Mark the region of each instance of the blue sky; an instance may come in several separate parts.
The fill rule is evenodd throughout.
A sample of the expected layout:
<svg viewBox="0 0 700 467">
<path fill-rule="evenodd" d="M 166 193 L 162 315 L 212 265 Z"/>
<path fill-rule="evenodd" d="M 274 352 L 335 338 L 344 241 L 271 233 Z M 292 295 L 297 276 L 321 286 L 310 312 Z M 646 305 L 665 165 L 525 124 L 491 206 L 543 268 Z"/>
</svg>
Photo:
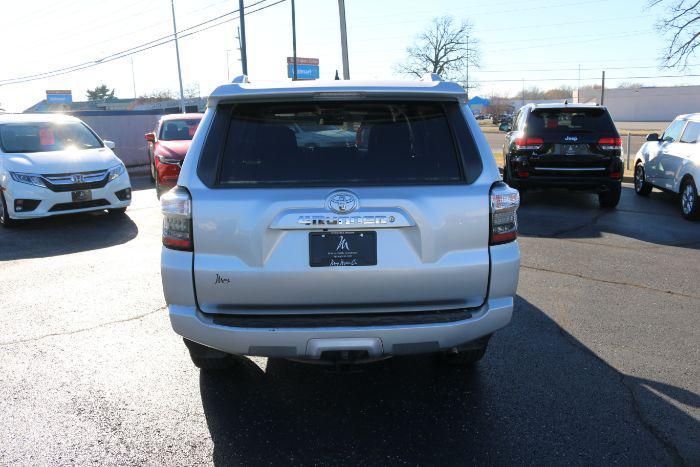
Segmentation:
<svg viewBox="0 0 700 467">
<path fill-rule="evenodd" d="M 470 19 L 481 48 L 481 68 L 471 75 L 480 86 L 471 94 L 516 93 L 524 84 L 545 89 L 564 84 L 576 87 L 581 65 L 582 84 L 599 83 L 601 70 L 605 69 L 610 87 L 626 80 L 652 85 L 700 84 L 699 77 L 662 78 L 658 75 L 700 74 L 700 66 L 684 71 L 658 69 L 658 57 L 665 41 L 653 28 L 662 8 L 646 9 L 647 0 L 506 0 L 497 1 L 457 0 L 412 1 L 408 0 L 346 0 L 351 77 L 355 79 L 395 79 L 394 67 L 405 55 L 405 49 L 433 17 L 449 14 L 458 19 Z M 0 80 L 43 72 L 90 61 L 172 33 L 170 0 L 104 2 L 91 0 L 26 0 L 4 4 L 0 22 Z M 86 90 L 103 82 L 116 89 L 117 97 L 134 97 L 131 58 L 125 58 L 69 74 L 20 84 L 0 85 L 0 106 L 17 112 L 44 98 L 46 89 L 72 89 L 75 100 L 83 100 Z M 226 60 L 228 53 L 231 77 L 240 73 L 235 21 L 180 40 L 184 85 L 198 86 L 203 95 L 227 79 Z M 291 55 L 290 0 L 246 16 L 250 79 L 269 81 L 286 79 L 286 56 Z M 332 78 L 341 65 L 337 0 L 296 0 L 298 56 L 319 58 L 322 78 Z M 133 56 L 137 95 L 157 89 L 178 89 L 174 45 L 170 43 Z M 175 0 L 179 30 L 237 8 L 237 0 Z M 275 1 L 267 0 L 258 7 Z"/>
</svg>

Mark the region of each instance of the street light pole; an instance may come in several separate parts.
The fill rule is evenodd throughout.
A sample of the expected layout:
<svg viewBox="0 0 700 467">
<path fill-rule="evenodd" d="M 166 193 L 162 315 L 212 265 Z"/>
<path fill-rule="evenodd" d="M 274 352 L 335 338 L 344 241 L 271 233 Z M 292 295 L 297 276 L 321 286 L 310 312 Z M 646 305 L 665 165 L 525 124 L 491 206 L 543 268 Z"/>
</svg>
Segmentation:
<svg viewBox="0 0 700 467">
<path fill-rule="evenodd" d="M 247 59 L 246 44 L 246 40 L 244 12 L 244 5 L 243 0 L 239 0 L 240 33 L 241 53 L 242 71 L 244 75 L 248 76 Z"/>
<path fill-rule="evenodd" d="M 295 81 L 298 79 L 297 66 L 296 38 L 295 10 L 295 0 L 291 0 L 292 25 L 293 41 L 293 80 Z"/>
<path fill-rule="evenodd" d="M 181 68 L 180 61 L 178 40 L 176 22 L 174 4 L 174 0 L 171 0 L 172 17 L 173 23 L 174 35 L 176 52 L 179 83 L 180 93 L 180 102 L 181 112 L 185 114 L 184 92 L 182 80 Z"/>
<path fill-rule="evenodd" d="M 338 0 L 339 13 L 340 21 L 341 43 L 342 54 L 343 68 L 343 80 L 350 80 L 348 53 L 347 38 L 346 26 L 345 7 L 344 0 Z"/>
</svg>

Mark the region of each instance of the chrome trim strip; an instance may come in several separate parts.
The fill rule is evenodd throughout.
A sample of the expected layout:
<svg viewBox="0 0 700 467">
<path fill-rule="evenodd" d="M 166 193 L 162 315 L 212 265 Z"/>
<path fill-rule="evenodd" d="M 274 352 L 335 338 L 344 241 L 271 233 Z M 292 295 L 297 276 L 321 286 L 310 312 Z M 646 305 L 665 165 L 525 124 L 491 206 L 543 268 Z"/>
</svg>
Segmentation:
<svg viewBox="0 0 700 467">
<path fill-rule="evenodd" d="M 534 167 L 535 170 L 558 171 L 604 171 L 607 169 L 605 168 L 589 168 L 585 167 L 579 168 L 568 168 L 548 167 Z"/>
</svg>

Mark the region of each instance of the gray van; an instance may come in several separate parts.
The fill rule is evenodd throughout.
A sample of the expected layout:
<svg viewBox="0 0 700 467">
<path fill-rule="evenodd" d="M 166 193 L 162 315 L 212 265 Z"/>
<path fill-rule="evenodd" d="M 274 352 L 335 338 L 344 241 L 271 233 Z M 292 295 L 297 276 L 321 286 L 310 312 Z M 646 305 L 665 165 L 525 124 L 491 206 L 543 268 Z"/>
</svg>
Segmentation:
<svg viewBox="0 0 700 467">
<path fill-rule="evenodd" d="M 519 204 L 519 193 L 502 182 L 490 149 L 467 105 L 464 89 L 433 74 L 417 82 L 308 81 L 266 86 L 249 83 L 244 76 L 217 88 L 209 98 L 207 111 L 195 135 L 175 188 L 162 197 L 163 228 L 162 281 L 173 329 L 184 338 L 194 364 L 201 368 L 224 368 L 234 355 L 277 357 L 326 362 L 364 362 L 397 355 L 435 353 L 456 364 L 471 364 L 483 356 L 491 334 L 511 321 L 519 267 L 516 211 Z"/>
</svg>

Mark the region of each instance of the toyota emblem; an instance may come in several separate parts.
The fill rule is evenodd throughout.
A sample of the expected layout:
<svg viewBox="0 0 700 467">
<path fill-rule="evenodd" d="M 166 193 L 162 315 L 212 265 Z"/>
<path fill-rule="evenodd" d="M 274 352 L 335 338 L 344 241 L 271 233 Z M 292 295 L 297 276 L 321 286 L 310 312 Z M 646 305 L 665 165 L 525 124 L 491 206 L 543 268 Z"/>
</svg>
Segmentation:
<svg viewBox="0 0 700 467">
<path fill-rule="evenodd" d="M 356 210 L 359 206 L 359 200 L 357 196 L 350 192 L 346 191 L 336 191 L 329 196 L 327 200 L 328 208 L 334 212 L 340 214 L 347 214 Z"/>
</svg>

